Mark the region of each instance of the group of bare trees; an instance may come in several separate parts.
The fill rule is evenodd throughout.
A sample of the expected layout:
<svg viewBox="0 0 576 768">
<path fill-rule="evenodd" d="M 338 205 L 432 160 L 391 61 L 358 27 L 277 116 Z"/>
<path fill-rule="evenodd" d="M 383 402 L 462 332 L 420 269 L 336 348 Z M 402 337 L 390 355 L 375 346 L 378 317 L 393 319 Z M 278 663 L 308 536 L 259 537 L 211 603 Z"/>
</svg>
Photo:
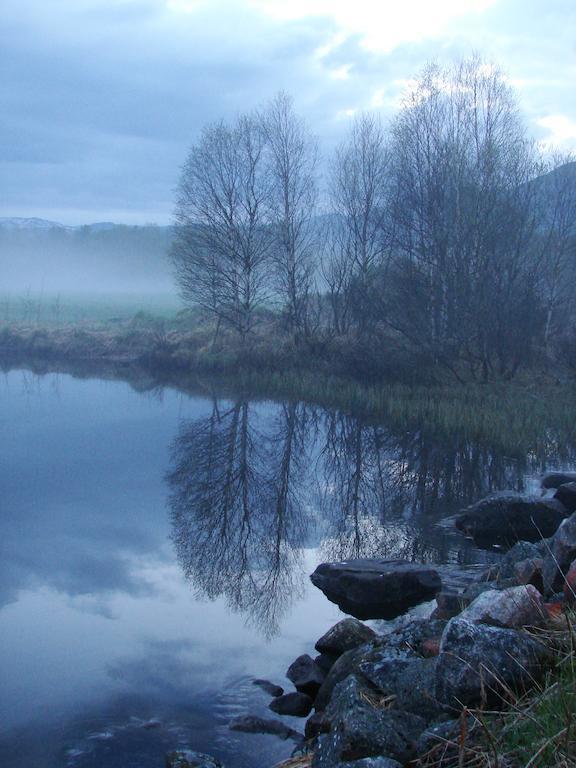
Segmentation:
<svg viewBox="0 0 576 768">
<path fill-rule="evenodd" d="M 526 132 L 511 86 L 496 67 L 476 57 L 449 67 L 428 66 L 405 97 L 400 110 L 386 129 L 377 114 L 359 115 L 329 165 L 326 188 L 319 192 L 317 143 L 295 112 L 290 97 L 280 93 L 261 113 L 240 117 L 233 126 L 220 123 L 207 127 L 187 159 L 180 185 L 173 256 L 183 296 L 199 305 L 214 319 L 216 330 L 224 324 L 238 332 L 244 344 L 250 342 L 263 311 L 272 312 L 293 340 L 343 337 L 375 356 L 399 345 L 460 376 L 464 370 L 476 377 L 510 376 L 540 348 L 551 354 L 553 343 L 573 321 L 569 286 L 576 273 L 576 168 L 570 156 L 545 156 Z"/>
</svg>

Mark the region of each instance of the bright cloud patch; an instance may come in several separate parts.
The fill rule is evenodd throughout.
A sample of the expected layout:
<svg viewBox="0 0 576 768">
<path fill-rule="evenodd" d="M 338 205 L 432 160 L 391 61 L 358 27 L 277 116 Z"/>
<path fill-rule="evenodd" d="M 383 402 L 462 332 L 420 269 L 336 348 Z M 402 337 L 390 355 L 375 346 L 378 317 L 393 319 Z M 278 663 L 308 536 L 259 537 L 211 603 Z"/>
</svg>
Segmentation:
<svg viewBox="0 0 576 768">
<path fill-rule="evenodd" d="M 549 135 L 546 139 L 546 142 L 563 148 L 576 150 L 576 120 L 573 120 L 564 115 L 558 114 L 544 117 L 537 120 L 537 124 L 549 131 Z"/>
<path fill-rule="evenodd" d="M 333 18 L 337 25 L 349 34 L 361 35 L 363 45 L 370 50 L 389 52 L 402 43 L 426 39 L 440 33 L 452 19 L 471 13 L 480 13 L 494 4 L 497 0 L 438 0 L 432 4 L 429 0 L 406 0 L 402 3 L 385 0 L 379 3 L 371 0 L 295 0 L 251 0 L 251 5 L 280 20 L 293 20 L 316 16 L 325 16 Z"/>
</svg>

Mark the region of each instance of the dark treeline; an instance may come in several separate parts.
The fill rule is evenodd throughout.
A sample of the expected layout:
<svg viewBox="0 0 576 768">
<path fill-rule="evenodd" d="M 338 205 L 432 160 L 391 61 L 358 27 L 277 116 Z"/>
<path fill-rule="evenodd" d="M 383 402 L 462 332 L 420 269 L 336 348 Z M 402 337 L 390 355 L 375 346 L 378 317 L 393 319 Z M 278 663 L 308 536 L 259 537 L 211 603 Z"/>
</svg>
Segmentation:
<svg viewBox="0 0 576 768">
<path fill-rule="evenodd" d="M 345 141 L 326 162 L 329 170 L 320 184 L 318 142 L 294 111 L 291 99 L 281 92 L 261 111 L 239 116 L 234 123 L 208 124 L 186 160 L 180 180 L 172 255 L 184 299 L 202 308 L 214 331 L 214 344 L 225 334 L 236 336 L 238 348 L 249 349 L 268 334 L 297 350 L 312 349 L 317 356 L 339 349 L 360 371 L 378 374 L 386 360 L 398 359 L 449 371 L 458 378 L 511 378 L 521 366 L 546 358 L 576 365 L 576 316 L 569 290 L 576 273 L 576 165 L 570 156 L 543 152 L 527 134 L 512 88 L 500 70 L 476 57 L 450 67 L 428 66 L 415 81 L 394 118 L 386 127 L 376 113 L 357 116 Z"/>
</svg>

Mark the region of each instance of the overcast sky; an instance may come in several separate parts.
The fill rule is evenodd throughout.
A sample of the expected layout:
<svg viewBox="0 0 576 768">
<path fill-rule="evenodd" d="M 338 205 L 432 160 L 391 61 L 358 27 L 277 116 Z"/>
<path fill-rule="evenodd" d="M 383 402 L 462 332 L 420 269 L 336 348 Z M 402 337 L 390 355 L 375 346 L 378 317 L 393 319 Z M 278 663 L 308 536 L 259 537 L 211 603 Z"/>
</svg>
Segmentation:
<svg viewBox="0 0 576 768">
<path fill-rule="evenodd" d="M 539 141 L 554 141 L 564 149 L 576 149 L 576 0 L 265 0 L 0 0 L 0 216 L 38 216 L 73 224 L 107 220 L 126 223 L 169 222 L 179 170 L 188 149 L 204 123 L 257 106 L 282 88 L 290 92 L 328 153 L 343 136 L 356 110 L 376 109 L 389 119 L 407 82 L 429 61 L 449 62 L 476 50 L 503 66 L 514 85 L 531 132 Z"/>
</svg>

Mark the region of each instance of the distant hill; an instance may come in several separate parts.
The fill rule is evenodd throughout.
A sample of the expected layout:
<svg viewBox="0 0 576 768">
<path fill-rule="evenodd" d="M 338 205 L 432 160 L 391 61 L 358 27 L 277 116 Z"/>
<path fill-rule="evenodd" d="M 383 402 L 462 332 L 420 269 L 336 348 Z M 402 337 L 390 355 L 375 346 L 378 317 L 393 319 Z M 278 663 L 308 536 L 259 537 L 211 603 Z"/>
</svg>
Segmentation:
<svg viewBox="0 0 576 768">
<path fill-rule="evenodd" d="M 129 226 L 103 222 L 84 226 L 72 227 L 37 218 L 0 218 L 0 291 L 21 292 L 67 292 L 174 293 L 175 289 L 168 256 L 171 239 L 171 228 L 166 226 Z"/>
</svg>

